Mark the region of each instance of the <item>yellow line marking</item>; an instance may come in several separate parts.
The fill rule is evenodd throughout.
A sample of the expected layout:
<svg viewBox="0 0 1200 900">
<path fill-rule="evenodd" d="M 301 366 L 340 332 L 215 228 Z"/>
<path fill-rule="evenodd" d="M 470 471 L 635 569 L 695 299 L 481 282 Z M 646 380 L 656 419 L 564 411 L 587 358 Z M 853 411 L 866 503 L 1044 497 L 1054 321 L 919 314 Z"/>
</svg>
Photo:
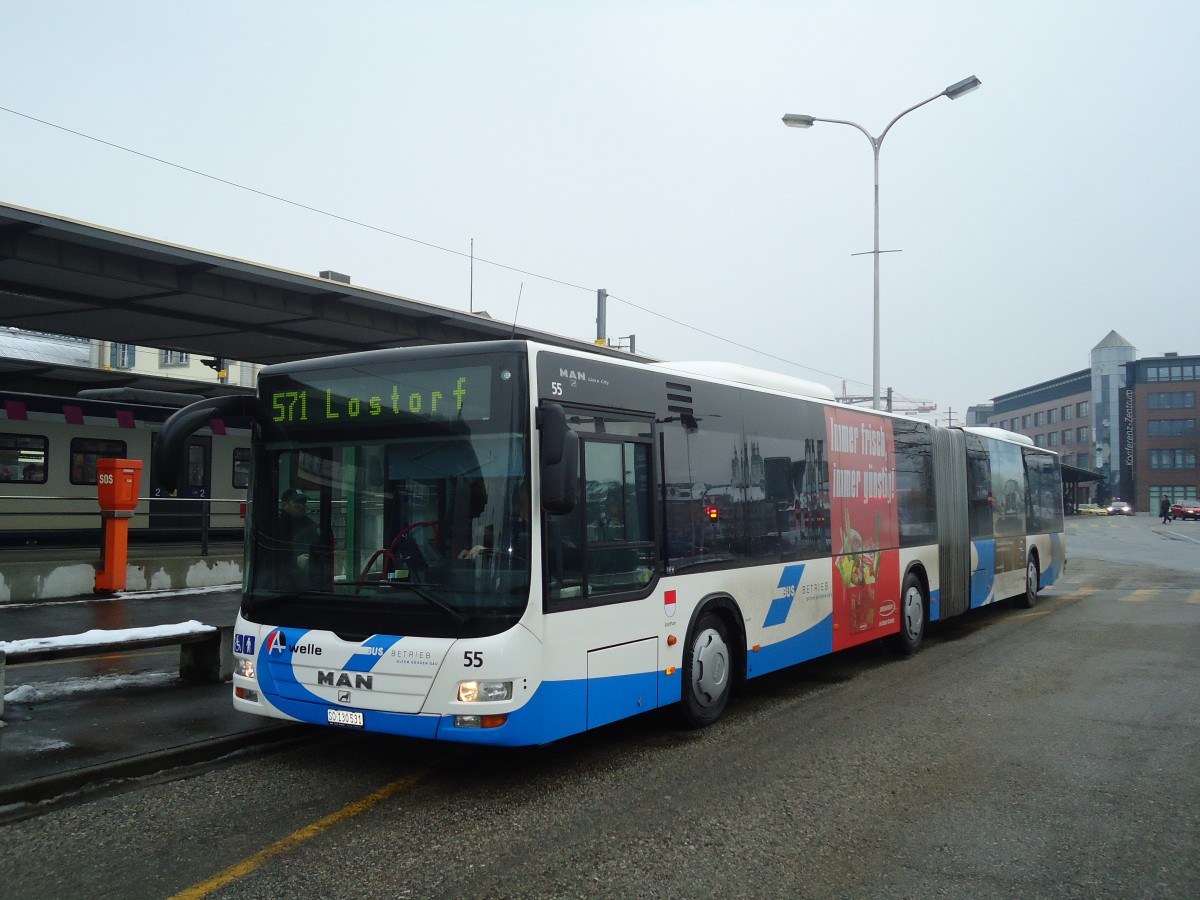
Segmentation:
<svg viewBox="0 0 1200 900">
<path fill-rule="evenodd" d="M 1134 591 L 1127 596 L 1120 598 L 1124 602 L 1144 602 L 1159 592 L 1157 590 L 1147 589 L 1140 589 Z"/>
<path fill-rule="evenodd" d="M 1189 597 L 1187 598 L 1186 602 L 1190 604 L 1200 604 L 1200 591 L 1193 591 Z"/>
<path fill-rule="evenodd" d="M 277 855 L 284 853 L 317 836 L 334 825 L 368 810 L 397 792 L 412 786 L 429 774 L 431 769 L 426 768 L 392 782 L 364 797 L 347 805 L 340 810 L 302 828 L 207 880 L 175 895 L 171 900 L 196 900 L 252 873 Z"/>
</svg>

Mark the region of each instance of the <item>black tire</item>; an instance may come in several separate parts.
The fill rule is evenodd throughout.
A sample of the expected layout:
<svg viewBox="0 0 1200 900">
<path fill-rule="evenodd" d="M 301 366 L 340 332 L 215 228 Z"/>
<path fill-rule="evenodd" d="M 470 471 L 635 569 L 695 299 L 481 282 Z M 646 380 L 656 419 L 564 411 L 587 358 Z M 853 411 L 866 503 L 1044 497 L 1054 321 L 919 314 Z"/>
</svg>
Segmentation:
<svg viewBox="0 0 1200 900">
<path fill-rule="evenodd" d="M 1031 609 L 1037 604 L 1040 578 L 1040 570 L 1036 556 L 1031 554 L 1028 559 L 1026 568 L 1025 591 L 1016 598 L 1018 608 Z"/>
<path fill-rule="evenodd" d="M 915 654 L 922 644 L 928 620 L 929 603 L 922 582 L 914 573 L 910 572 L 905 577 L 899 604 L 900 630 L 892 639 L 891 646 L 898 655 L 907 656 Z"/>
<path fill-rule="evenodd" d="M 700 614 L 690 633 L 684 653 L 682 669 L 681 710 L 684 723 L 690 728 L 701 728 L 716 722 L 722 714 L 729 698 L 734 672 L 734 659 L 725 622 L 713 611 Z"/>
</svg>

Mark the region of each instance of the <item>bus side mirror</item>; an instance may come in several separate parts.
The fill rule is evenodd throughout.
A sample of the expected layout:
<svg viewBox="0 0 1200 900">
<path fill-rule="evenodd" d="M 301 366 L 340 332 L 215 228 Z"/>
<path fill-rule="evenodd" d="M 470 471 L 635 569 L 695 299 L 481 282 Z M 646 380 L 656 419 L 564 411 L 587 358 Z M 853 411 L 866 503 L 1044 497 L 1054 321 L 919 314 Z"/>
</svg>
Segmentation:
<svg viewBox="0 0 1200 900">
<path fill-rule="evenodd" d="M 541 434 L 540 452 L 542 507 L 548 513 L 558 515 L 569 513 L 575 506 L 578 487 L 578 436 L 567 424 L 565 412 L 559 404 L 545 403 L 538 408 L 537 426 Z"/>
</svg>

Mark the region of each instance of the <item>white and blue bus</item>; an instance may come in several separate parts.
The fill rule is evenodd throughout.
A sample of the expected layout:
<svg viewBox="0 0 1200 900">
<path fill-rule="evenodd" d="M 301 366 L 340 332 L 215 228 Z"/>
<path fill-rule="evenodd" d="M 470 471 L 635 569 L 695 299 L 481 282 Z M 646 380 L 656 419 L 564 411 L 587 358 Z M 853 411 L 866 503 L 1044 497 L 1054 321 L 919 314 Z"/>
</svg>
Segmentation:
<svg viewBox="0 0 1200 900">
<path fill-rule="evenodd" d="M 827 388 L 783 376 L 720 364 L 653 364 L 515 340 L 366 352 L 262 369 L 256 397 L 204 401 L 168 421 L 158 444 L 164 478 L 189 431 L 217 416 L 250 415 L 255 425 L 243 599 L 235 630 L 234 705 L 240 711 L 285 719 L 441 740 L 508 745 L 540 744 L 657 708 L 676 705 L 686 723 L 701 727 L 719 718 L 735 684 L 866 641 L 888 640 L 903 654 L 917 650 L 928 623 L 1011 597 L 1027 607 L 1065 570 L 1061 483 L 1057 456 L 1001 430 L 951 428 L 836 404 Z"/>
</svg>

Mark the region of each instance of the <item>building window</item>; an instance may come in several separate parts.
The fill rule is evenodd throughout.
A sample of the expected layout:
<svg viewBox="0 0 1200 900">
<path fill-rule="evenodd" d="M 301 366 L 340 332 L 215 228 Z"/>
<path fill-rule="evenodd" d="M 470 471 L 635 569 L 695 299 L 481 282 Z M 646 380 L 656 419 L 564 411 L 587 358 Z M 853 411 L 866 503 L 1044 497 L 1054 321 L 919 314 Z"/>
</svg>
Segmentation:
<svg viewBox="0 0 1200 900">
<path fill-rule="evenodd" d="M 1059 444 L 1059 435 L 1057 431 L 1053 431 L 1048 434 L 1048 443 L 1049 447 L 1057 447 Z"/>
<path fill-rule="evenodd" d="M 1088 401 L 1081 401 L 1076 404 L 1076 415 L 1079 417 L 1086 417 L 1089 413 L 1089 405 Z"/>
<path fill-rule="evenodd" d="M 1085 452 L 1077 455 L 1077 465 L 1081 468 L 1091 468 L 1090 454 Z"/>
<path fill-rule="evenodd" d="M 1089 442 L 1089 426 L 1083 426 L 1076 429 L 1076 441 L 1082 443 Z"/>
<path fill-rule="evenodd" d="M 1061 408 L 1061 417 L 1064 422 L 1071 420 L 1073 417 L 1073 407 L 1070 405 L 1066 405 Z"/>
<path fill-rule="evenodd" d="M 135 364 L 136 360 L 136 345 L 127 344 L 114 343 L 110 345 L 110 360 L 109 364 L 111 368 L 120 369 L 132 368 Z"/>
<path fill-rule="evenodd" d="M 1046 447 L 1046 438 L 1045 434 L 1038 434 L 1034 436 L 1034 442 L 1036 446 L 1041 447 Z"/>
<path fill-rule="evenodd" d="M 1028 413 L 1022 416 L 1022 428 L 1027 429 L 1031 427 L 1031 417 Z"/>
<path fill-rule="evenodd" d="M 1155 501 L 1160 500 L 1164 494 L 1173 504 L 1185 500 L 1197 500 L 1197 487 L 1193 485 L 1151 485 L 1149 489 L 1150 497 Z"/>
<path fill-rule="evenodd" d="M 186 352 L 171 350 L 160 350 L 160 367 L 166 368 L 171 367 L 184 367 L 188 366 L 190 359 L 190 354 Z"/>
<path fill-rule="evenodd" d="M 1034 423 L 1035 427 L 1040 427 L 1046 424 L 1046 414 L 1042 410 L 1034 414 Z"/>
<path fill-rule="evenodd" d="M 1146 381 L 1151 382 L 1184 381 L 1194 380 L 1196 376 L 1196 367 L 1192 365 L 1174 365 L 1170 366 L 1150 366 L 1146 368 Z"/>
<path fill-rule="evenodd" d="M 1058 421 L 1059 411 L 1057 408 L 1053 408 L 1047 411 L 1047 418 L 1048 424 L 1056 424 Z"/>
<path fill-rule="evenodd" d="M 1066 429 L 1061 432 L 1062 441 L 1064 445 L 1072 442 L 1074 433 L 1072 429 Z"/>
<path fill-rule="evenodd" d="M 1159 437 L 1180 436 L 1194 434 L 1196 429 L 1196 421 L 1193 417 L 1186 419 L 1152 419 L 1148 421 L 1148 435 L 1152 437 Z"/>
<path fill-rule="evenodd" d="M 1153 409 L 1189 409 L 1195 407 L 1195 391 L 1173 391 L 1171 392 L 1149 392 L 1148 397 L 1148 408 Z"/>
<path fill-rule="evenodd" d="M 1196 469 L 1196 451 L 1189 449 L 1163 449 L 1163 450 L 1150 450 L 1150 468 L 1155 469 Z"/>
</svg>

